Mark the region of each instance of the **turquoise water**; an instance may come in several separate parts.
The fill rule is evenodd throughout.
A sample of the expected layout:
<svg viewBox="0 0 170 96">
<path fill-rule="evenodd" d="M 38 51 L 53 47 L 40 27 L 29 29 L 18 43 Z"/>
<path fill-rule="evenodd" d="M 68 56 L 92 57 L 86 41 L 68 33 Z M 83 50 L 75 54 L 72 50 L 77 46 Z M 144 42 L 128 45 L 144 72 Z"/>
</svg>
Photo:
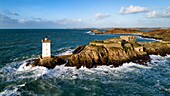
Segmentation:
<svg viewBox="0 0 170 96">
<path fill-rule="evenodd" d="M 12 96 L 19 95 L 25 96 L 26 95 L 34 96 L 39 95 L 51 95 L 58 96 L 56 95 L 69 96 L 107 96 L 120 95 L 129 96 L 133 95 L 138 96 L 142 95 L 151 96 L 159 95 L 164 96 L 168 96 L 170 93 L 170 56 L 163 57 L 154 55 L 151 56 L 152 62 L 148 63 L 149 66 L 145 66 L 133 63 L 126 63 L 122 66 L 117 68 L 112 68 L 108 66 L 98 66 L 100 67 L 90 69 L 84 68 L 77 69 L 73 67 L 56 66 L 54 69 L 47 69 L 43 67 L 35 67 L 33 68 L 25 66 L 25 62 L 28 60 L 39 57 L 41 54 L 41 40 L 47 35 L 52 41 L 52 55 L 70 54 L 76 46 L 80 45 L 84 45 L 88 44 L 91 40 L 103 40 L 109 38 L 118 37 L 121 35 L 96 35 L 89 32 L 89 30 L 79 30 L 57 29 L 24 29 L 20 30 L 16 29 L 11 29 L 9 30 L 0 30 L 0 95 L 4 96 L 8 95 Z M 154 39 L 145 39 L 137 36 L 137 41 L 144 42 L 154 42 Z"/>
</svg>

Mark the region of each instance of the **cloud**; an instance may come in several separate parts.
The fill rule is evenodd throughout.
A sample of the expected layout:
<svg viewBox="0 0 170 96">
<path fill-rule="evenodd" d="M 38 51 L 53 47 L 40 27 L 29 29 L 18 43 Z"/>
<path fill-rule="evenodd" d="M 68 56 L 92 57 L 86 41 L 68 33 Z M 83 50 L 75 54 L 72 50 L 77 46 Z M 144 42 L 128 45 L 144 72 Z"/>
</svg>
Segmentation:
<svg viewBox="0 0 170 96">
<path fill-rule="evenodd" d="M 170 10 L 170 6 L 165 9 Z"/>
<path fill-rule="evenodd" d="M 125 14 L 134 14 L 139 13 L 148 12 L 148 9 L 144 7 L 139 6 L 135 6 L 131 5 L 131 6 L 124 8 L 126 7 L 121 7 L 120 12 L 120 14 L 124 15 Z"/>
<path fill-rule="evenodd" d="M 1 14 L 0 15 L 0 23 L 2 24 L 3 23 L 7 24 L 8 23 L 14 23 L 18 21 L 17 19 L 13 19 L 5 15 Z"/>
<path fill-rule="evenodd" d="M 20 15 L 16 12 L 12 12 L 8 10 L 5 10 L 4 12 L 5 14 L 10 15 L 18 16 Z"/>
<path fill-rule="evenodd" d="M 83 19 L 78 18 L 80 19 L 72 19 L 64 18 L 66 19 L 56 20 L 56 23 L 63 24 L 64 25 L 69 24 L 73 24 L 82 23 L 83 21 Z"/>
<path fill-rule="evenodd" d="M 154 18 L 159 16 L 159 14 L 154 10 L 149 12 L 148 11 L 147 16 L 149 18 Z"/>
<path fill-rule="evenodd" d="M 170 11 L 162 12 L 158 12 L 154 10 L 152 12 L 151 10 L 148 14 L 147 12 L 147 17 L 150 18 L 170 18 Z"/>
<path fill-rule="evenodd" d="M 95 13 L 95 19 L 96 17 L 99 21 L 100 20 L 107 18 L 112 16 L 109 14 L 105 14 L 97 13 L 96 15 Z"/>
<path fill-rule="evenodd" d="M 0 28 L 66 28 L 81 27 L 84 25 L 83 19 L 69 19 L 65 18 L 67 19 L 53 20 L 55 21 L 49 20 L 45 20 L 41 18 L 37 18 L 35 17 L 30 20 L 22 19 L 14 19 L 6 15 L 0 14 Z"/>
</svg>

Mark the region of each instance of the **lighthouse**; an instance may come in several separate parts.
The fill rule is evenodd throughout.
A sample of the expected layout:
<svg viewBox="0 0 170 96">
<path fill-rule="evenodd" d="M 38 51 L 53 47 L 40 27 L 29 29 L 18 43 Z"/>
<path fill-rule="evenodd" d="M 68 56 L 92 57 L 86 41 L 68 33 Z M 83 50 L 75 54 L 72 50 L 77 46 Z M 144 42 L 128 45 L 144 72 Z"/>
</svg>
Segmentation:
<svg viewBox="0 0 170 96">
<path fill-rule="evenodd" d="M 47 36 L 42 40 L 42 58 L 51 58 L 51 40 L 48 39 Z"/>
</svg>

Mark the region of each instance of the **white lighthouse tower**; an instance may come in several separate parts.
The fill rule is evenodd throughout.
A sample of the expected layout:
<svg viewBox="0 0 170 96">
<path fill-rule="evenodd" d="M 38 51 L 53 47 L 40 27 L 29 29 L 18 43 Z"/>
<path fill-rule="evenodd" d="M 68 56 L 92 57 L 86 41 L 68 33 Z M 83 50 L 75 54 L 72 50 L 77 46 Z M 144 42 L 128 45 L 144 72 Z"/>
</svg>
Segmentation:
<svg viewBox="0 0 170 96">
<path fill-rule="evenodd" d="M 46 36 L 45 39 L 42 40 L 42 58 L 51 58 L 51 40 L 48 40 L 48 38 Z"/>
</svg>

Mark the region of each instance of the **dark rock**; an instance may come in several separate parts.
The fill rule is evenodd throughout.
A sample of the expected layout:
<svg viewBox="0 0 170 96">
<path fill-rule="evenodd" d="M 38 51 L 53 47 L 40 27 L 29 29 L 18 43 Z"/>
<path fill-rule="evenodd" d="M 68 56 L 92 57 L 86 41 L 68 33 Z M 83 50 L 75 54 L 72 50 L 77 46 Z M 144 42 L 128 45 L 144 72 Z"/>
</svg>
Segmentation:
<svg viewBox="0 0 170 96">
<path fill-rule="evenodd" d="M 31 64 L 34 66 L 43 66 L 50 69 L 54 68 L 56 65 L 61 65 L 66 63 L 66 61 L 64 57 L 65 56 L 61 57 L 63 58 L 56 56 L 52 58 L 42 59 L 38 58 L 40 59 L 35 59 L 33 63 Z"/>
<path fill-rule="evenodd" d="M 73 54 L 76 54 L 81 52 L 85 47 L 86 46 L 78 46 L 73 52 Z"/>
</svg>

